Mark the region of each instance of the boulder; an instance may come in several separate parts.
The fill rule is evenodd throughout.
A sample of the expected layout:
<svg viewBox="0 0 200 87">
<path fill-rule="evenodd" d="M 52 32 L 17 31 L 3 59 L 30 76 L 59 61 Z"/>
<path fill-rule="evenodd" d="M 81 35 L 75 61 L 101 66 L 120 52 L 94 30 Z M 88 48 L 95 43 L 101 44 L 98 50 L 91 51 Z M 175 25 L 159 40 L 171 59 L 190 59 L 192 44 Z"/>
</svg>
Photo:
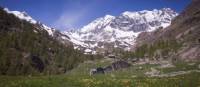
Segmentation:
<svg viewBox="0 0 200 87">
<path fill-rule="evenodd" d="M 113 63 L 112 62 L 112 66 L 111 64 L 113 70 L 119 70 L 117 69 L 127 68 L 131 66 L 130 64 L 124 61 L 117 61 Z"/>
<path fill-rule="evenodd" d="M 104 69 L 102 67 L 98 67 L 98 68 L 91 69 L 90 71 L 90 75 L 99 74 L 104 74 Z"/>
</svg>

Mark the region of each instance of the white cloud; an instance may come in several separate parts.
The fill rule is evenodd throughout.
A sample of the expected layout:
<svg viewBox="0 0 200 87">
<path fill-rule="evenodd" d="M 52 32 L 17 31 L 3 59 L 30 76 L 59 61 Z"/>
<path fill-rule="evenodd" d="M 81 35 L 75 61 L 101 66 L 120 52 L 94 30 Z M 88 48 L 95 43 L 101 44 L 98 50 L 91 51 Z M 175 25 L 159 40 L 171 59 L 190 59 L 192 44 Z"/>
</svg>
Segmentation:
<svg viewBox="0 0 200 87">
<path fill-rule="evenodd" d="M 54 26 L 59 29 L 63 29 L 61 30 L 68 28 L 74 28 L 75 26 L 74 27 L 75 23 L 78 23 L 81 19 L 83 17 L 86 15 L 87 11 L 86 9 L 79 9 L 81 10 L 68 12 L 63 12 L 63 14 L 61 14 L 59 18 L 58 17 L 58 21 L 57 19 L 53 24 L 53 26 Z"/>
<path fill-rule="evenodd" d="M 53 26 L 58 29 L 60 30 L 64 30 L 69 29 L 76 28 L 79 26 L 74 26 L 80 23 L 84 20 L 84 17 L 86 17 L 90 14 L 92 13 L 89 13 L 93 11 L 92 10 L 91 8 L 94 8 L 98 3 L 99 5 L 98 1 L 94 1 L 88 2 L 87 3 L 84 1 L 80 0 L 80 1 L 71 2 L 70 5 L 67 5 L 66 3 L 66 7 L 64 7 L 65 9 L 58 19 L 54 22 L 53 22 L 52 26 Z M 75 0 L 71 0 L 73 1 Z"/>
</svg>

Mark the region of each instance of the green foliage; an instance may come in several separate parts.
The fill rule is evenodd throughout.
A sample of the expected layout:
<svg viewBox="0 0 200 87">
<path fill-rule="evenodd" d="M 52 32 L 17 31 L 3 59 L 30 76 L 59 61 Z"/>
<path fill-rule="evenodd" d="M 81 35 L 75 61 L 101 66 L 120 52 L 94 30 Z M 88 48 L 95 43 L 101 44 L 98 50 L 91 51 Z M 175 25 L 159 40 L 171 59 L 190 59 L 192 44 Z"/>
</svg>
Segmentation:
<svg viewBox="0 0 200 87">
<path fill-rule="evenodd" d="M 77 50 L 72 49 L 74 47 L 69 44 L 65 44 L 61 43 L 56 39 L 48 34 L 45 30 L 41 28 L 37 25 L 31 24 L 23 20 L 18 19 L 18 18 L 11 14 L 6 13 L 3 9 L 0 9 L 0 62 L 0 74 L 5 75 L 20 75 L 41 74 L 55 74 L 64 73 L 78 65 L 81 62 L 87 58 L 88 56 Z M 93 58 L 97 56 L 95 56 L 90 57 Z"/>
<path fill-rule="evenodd" d="M 101 76 L 103 75 L 93 77 L 85 76 L 80 77 L 74 76 L 63 75 L 55 76 L 49 76 L 31 77 L 20 77 L 22 76 L 14 77 L 4 76 L 0 76 L 0 82 L 1 80 L 0 86 L 3 87 L 196 87 L 200 86 L 199 80 L 200 82 L 200 77 L 199 73 L 192 73 L 190 74 L 183 75 L 172 77 L 167 77 L 159 78 L 155 77 L 145 78 L 117 78 L 119 79 L 109 77 L 107 76 Z"/>
<path fill-rule="evenodd" d="M 125 57 L 128 57 L 133 58 L 131 57 L 142 58 L 146 57 L 150 58 L 162 56 L 162 57 L 170 55 L 168 54 L 174 52 L 176 53 L 178 49 L 183 45 L 175 40 L 157 40 L 159 41 L 152 43 L 154 44 L 144 44 L 137 48 L 136 49 L 134 52 L 126 52 L 124 53 Z"/>
</svg>

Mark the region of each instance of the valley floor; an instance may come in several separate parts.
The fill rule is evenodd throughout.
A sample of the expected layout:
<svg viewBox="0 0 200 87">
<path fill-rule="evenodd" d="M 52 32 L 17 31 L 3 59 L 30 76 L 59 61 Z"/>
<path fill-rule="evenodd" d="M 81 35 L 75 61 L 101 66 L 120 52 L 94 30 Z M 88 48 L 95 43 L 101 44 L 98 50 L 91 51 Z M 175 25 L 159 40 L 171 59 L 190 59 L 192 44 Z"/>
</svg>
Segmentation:
<svg viewBox="0 0 200 87">
<path fill-rule="evenodd" d="M 89 71 L 91 68 L 102 67 L 109 65 L 110 65 L 112 60 L 104 59 L 105 60 L 89 61 L 85 62 L 81 64 L 75 69 L 69 72 L 64 75 L 41 76 L 0 76 L 0 87 L 200 87 L 200 70 L 199 68 L 200 62 L 187 63 L 181 62 L 175 64 L 171 64 L 167 62 L 159 63 L 151 62 L 153 63 L 141 63 L 135 64 L 135 63 L 130 67 L 122 70 L 114 71 L 110 73 L 104 74 L 106 75 L 100 74 L 91 76 L 89 75 Z"/>
</svg>

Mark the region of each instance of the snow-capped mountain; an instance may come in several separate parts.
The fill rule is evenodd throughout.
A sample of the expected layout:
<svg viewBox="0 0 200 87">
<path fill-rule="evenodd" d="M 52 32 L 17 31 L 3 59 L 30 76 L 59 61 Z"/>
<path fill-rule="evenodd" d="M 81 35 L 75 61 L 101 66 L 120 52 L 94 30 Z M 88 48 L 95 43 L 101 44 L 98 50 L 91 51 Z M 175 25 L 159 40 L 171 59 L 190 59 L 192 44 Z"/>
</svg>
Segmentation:
<svg viewBox="0 0 200 87">
<path fill-rule="evenodd" d="M 147 10 L 132 12 L 128 11 L 124 12 L 118 16 L 106 15 L 104 17 L 98 18 L 90 23 L 79 30 L 74 32 L 65 32 L 65 34 L 69 35 L 72 40 L 76 46 L 76 48 L 83 47 L 85 47 L 87 51 L 91 49 L 91 52 L 95 51 L 100 48 L 105 48 L 103 49 L 112 48 L 122 48 L 126 50 L 130 50 L 130 46 L 134 45 L 135 39 L 141 32 L 150 32 L 155 30 L 161 27 L 165 28 L 171 24 L 171 20 L 178 15 L 177 13 L 169 8 L 164 8 L 159 10 L 155 9 L 151 11 Z M 109 44 L 109 47 L 105 46 Z"/>
<path fill-rule="evenodd" d="M 71 43 L 70 39 L 68 35 L 61 33 L 63 32 L 56 31 L 56 29 L 49 27 L 48 26 L 44 24 L 39 21 L 37 21 L 30 16 L 25 12 L 15 11 L 11 11 L 7 8 L 4 8 L 4 11 L 8 12 L 6 13 L 12 14 L 22 20 L 24 20 L 36 26 L 34 27 L 37 27 L 37 30 L 34 30 L 35 33 L 37 33 L 42 30 L 44 30 L 52 37 L 56 39 L 62 43 L 66 45 L 67 44 L 71 44 Z"/>
<path fill-rule="evenodd" d="M 52 36 L 62 42 L 65 43 L 70 41 L 74 44 L 74 48 L 77 49 L 85 51 L 86 53 L 90 53 L 95 54 L 98 52 L 104 52 L 110 50 L 114 48 L 121 48 L 125 50 L 130 50 L 130 47 L 134 45 L 135 39 L 141 32 L 150 32 L 155 30 L 160 27 L 164 28 L 170 25 L 171 24 L 171 20 L 178 15 L 177 13 L 169 8 L 164 8 L 160 10 L 155 9 L 151 11 L 146 10 L 140 11 L 131 12 L 129 11 L 124 12 L 118 16 L 106 15 L 103 17 L 98 18 L 82 28 L 78 30 L 69 31 L 63 32 L 56 32 L 56 29 L 48 27 L 48 26 L 40 22 L 35 20 L 25 12 L 15 11 L 11 11 L 6 8 L 4 8 L 5 11 L 9 13 L 14 15 L 20 19 L 31 23 L 37 25 L 39 25 L 40 29 L 43 29 L 47 31 L 50 36 Z"/>
<path fill-rule="evenodd" d="M 42 22 L 37 21 L 30 16 L 25 12 L 15 11 L 11 11 L 7 8 L 4 8 L 4 12 L 5 10 L 6 12 L 14 15 L 19 18 L 19 19 L 24 20 L 33 24 L 37 24 L 40 25 L 41 28 L 46 30 L 49 34 L 49 35 L 53 36 L 53 34 L 55 31 L 55 29 L 51 28 L 46 25 L 41 23 Z"/>
</svg>

